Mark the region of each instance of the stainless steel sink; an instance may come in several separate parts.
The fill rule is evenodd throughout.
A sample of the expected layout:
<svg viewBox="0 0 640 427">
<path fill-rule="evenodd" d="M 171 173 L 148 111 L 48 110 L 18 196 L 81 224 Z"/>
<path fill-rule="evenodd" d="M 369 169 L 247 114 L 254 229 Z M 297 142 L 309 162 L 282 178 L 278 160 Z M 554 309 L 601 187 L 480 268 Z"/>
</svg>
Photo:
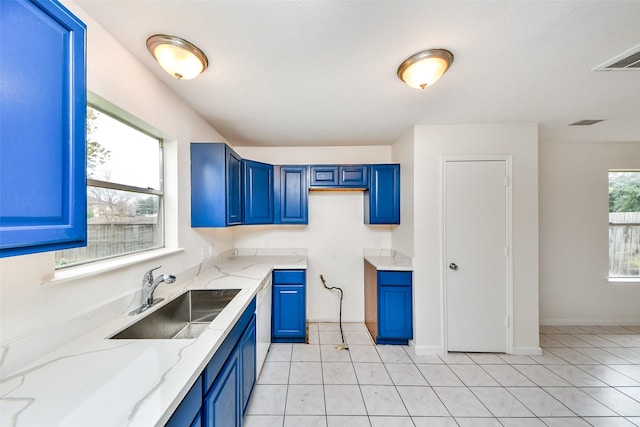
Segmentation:
<svg viewBox="0 0 640 427">
<path fill-rule="evenodd" d="M 190 290 L 149 315 L 141 319 L 122 331 L 111 337 L 111 339 L 184 339 L 195 338 L 201 334 L 206 328 L 240 291 L 240 289 L 225 289 L 223 290 Z"/>
</svg>

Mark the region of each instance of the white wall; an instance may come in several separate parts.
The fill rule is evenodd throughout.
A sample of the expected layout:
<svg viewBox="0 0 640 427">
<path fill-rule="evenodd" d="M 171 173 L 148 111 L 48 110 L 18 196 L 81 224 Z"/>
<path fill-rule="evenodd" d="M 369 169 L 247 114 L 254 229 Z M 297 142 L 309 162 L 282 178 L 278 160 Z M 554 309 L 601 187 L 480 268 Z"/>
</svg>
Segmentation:
<svg viewBox="0 0 640 427">
<path fill-rule="evenodd" d="M 564 142 L 555 140 L 540 143 L 540 324 L 581 324 L 585 325 L 604 324 L 640 324 L 640 284 L 608 284 L 608 169 L 640 169 L 640 142 Z"/>
<path fill-rule="evenodd" d="M 190 212 L 189 143 L 193 140 L 224 141 L 222 137 L 160 81 L 89 16 L 72 1 L 64 1 L 65 5 L 88 25 L 88 89 L 160 131 L 166 140 L 165 181 L 167 196 L 167 222 L 173 225 L 168 231 L 167 242 L 169 246 L 185 248 L 183 252 L 78 280 L 50 285 L 45 284 L 54 274 L 54 253 L 45 253 L 0 259 L 0 329 L 1 361 L 5 360 L 8 343 L 38 333 L 43 334 L 42 349 L 43 353 L 59 343 L 46 341 L 47 330 L 119 298 L 138 292 L 144 271 L 161 264 L 165 272 L 177 273 L 198 265 L 201 260 L 201 245 L 214 241 L 214 252 L 218 254 L 233 247 L 233 234 L 232 230 L 193 231 L 190 226 Z M 78 322 L 75 334 L 83 333 L 83 328 L 91 328 L 97 320 L 88 315 Z M 117 73 L 112 69 L 117 63 Z"/>
<path fill-rule="evenodd" d="M 414 162 L 414 128 L 412 127 L 393 144 L 392 149 L 392 162 L 396 163 L 400 163 L 401 185 L 401 195 L 400 199 L 401 207 L 401 218 L 400 225 L 393 230 L 392 237 L 392 248 L 410 257 L 414 256 L 415 209 L 414 204 L 416 189 L 421 187 L 415 187 L 415 171 L 416 167 L 421 168 L 420 164 L 416 165 Z"/>
<path fill-rule="evenodd" d="M 394 157 L 404 163 L 414 161 L 413 176 L 403 176 L 402 187 L 414 188 L 413 197 L 414 281 L 415 331 L 414 345 L 419 352 L 443 352 L 442 292 L 441 215 L 442 181 L 441 162 L 443 156 L 470 155 L 511 155 L 513 171 L 513 271 L 514 352 L 529 353 L 538 351 L 538 165 L 537 128 L 535 124 L 497 124 L 491 125 L 429 126 L 415 126 L 412 151 L 407 133 L 394 146 Z M 393 247 L 410 249 L 409 237 L 398 232 L 393 237 Z"/>
<path fill-rule="evenodd" d="M 322 273 L 329 286 L 339 286 L 344 290 L 343 321 L 360 322 L 364 321 L 364 299 L 363 248 L 391 248 L 391 226 L 369 226 L 364 224 L 364 197 L 361 191 L 310 191 L 309 196 L 309 224 L 304 226 L 242 226 L 234 228 L 235 246 L 239 248 L 295 248 L 300 247 L 308 249 L 307 294 L 307 317 L 309 321 L 337 321 L 339 317 L 339 293 L 325 290 L 319 278 Z M 390 146 L 369 147 L 287 147 L 280 148 L 234 147 L 242 157 L 274 164 L 390 163 Z"/>
</svg>

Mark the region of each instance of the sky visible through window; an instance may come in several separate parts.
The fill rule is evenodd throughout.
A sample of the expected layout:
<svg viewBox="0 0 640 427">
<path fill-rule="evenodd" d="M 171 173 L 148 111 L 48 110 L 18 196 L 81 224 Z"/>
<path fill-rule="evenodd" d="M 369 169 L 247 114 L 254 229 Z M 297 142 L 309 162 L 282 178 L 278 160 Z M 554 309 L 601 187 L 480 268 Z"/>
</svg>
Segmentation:
<svg viewBox="0 0 640 427">
<path fill-rule="evenodd" d="M 107 155 L 104 163 L 98 165 L 94 170 L 88 169 L 88 178 L 145 188 L 160 189 L 159 169 L 159 152 L 158 139 L 149 136 L 95 109 L 95 118 L 87 138 L 97 142 Z"/>
</svg>

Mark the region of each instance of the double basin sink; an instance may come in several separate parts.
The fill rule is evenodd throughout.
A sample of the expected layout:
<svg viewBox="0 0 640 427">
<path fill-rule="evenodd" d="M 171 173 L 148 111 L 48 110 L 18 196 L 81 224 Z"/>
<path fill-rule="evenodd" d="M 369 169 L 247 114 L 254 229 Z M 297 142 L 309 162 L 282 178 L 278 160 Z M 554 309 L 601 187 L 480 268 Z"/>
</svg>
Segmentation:
<svg viewBox="0 0 640 427">
<path fill-rule="evenodd" d="M 222 290 L 190 290 L 186 292 L 157 310 L 142 318 L 135 323 L 110 338 L 113 339 L 188 339 L 197 338 L 240 291 L 240 289 L 226 289 Z"/>
</svg>

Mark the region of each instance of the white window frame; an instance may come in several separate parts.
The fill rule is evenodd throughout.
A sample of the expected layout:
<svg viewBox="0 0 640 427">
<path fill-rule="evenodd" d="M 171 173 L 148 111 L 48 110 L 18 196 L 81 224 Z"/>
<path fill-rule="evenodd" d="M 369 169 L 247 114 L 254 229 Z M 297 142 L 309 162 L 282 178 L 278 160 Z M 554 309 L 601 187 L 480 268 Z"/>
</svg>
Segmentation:
<svg viewBox="0 0 640 427">
<path fill-rule="evenodd" d="M 89 91 L 87 108 L 92 108 L 158 141 L 159 145 L 159 189 L 144 188 L 94 179 L 87 179 L 87 188 L 93 187 L 132 192 L 158 196 L 159 198 L 157 226 L 159 230 L 160 245 L 155 247 L 101 258 L 90 259 L 80 263 L 55 268 L 54 277 L 45 283 L 51 283 L 76 279 L 126 266 L 181 251 L 179 248 L 166 248 L 166 198 L 164 178 L 165 168 L 165 152 L 164 139 L 159 131 L 118 107 Z"/>
<path fill-rule="evenodd" d="M 608 282 L 615 284 L 631 284 L 635 285 L 640 284 L 640 274 L 633 276 L 617 276 L 611 275 L 611 266 L 608 259 L 607 263 L 608 275 Z M 634 169 L 609 169 L 607 172 L 607 181 L 609 182 L 610 173 L 615 172 L 632 172 L 640 174 L 640 170 Z M 612 225 L 618 225 L 611 222 L 608 218 L 608 234 Z M 608 241 L 607 251 L 608 257 L 611 250 L 610 244 Z M 610 193 L 607 193 L 607 206 L 609 205 L 610 197 Z M 609 207 L 607 210 L 609 219 Z"/>
</svg>

